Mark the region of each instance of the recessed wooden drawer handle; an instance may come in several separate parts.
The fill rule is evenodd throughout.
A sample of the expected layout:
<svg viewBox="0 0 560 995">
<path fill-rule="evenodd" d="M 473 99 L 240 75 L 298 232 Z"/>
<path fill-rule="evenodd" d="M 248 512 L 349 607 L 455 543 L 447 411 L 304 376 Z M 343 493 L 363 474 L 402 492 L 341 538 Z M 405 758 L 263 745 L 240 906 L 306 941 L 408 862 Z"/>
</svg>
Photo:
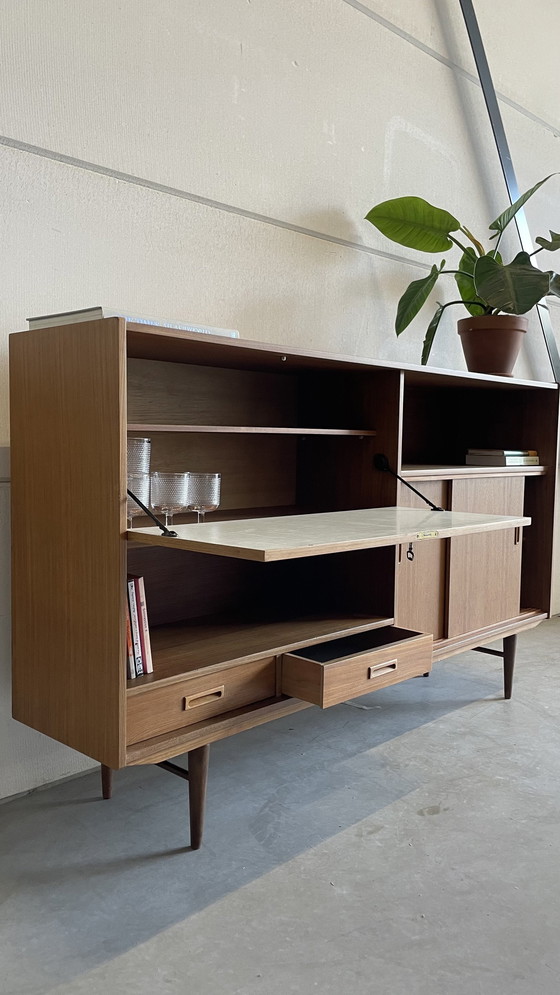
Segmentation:
<svg viewBox="0 0 560 995">
<path fill-rule="evenodd" d="M 397 670 L 397 659 L 395 659 L 390 661 L 381 663 L 368 668 L 368 679 L 378 677 Z"/>
<path fill-rule="evenodd" d="M 184 698 L 184 710 L 194 707 L 206 704 L 219 699 L 223 697 L 225 692 L 225 686 L 220 686 L 220 687 Z"/>
</svg>

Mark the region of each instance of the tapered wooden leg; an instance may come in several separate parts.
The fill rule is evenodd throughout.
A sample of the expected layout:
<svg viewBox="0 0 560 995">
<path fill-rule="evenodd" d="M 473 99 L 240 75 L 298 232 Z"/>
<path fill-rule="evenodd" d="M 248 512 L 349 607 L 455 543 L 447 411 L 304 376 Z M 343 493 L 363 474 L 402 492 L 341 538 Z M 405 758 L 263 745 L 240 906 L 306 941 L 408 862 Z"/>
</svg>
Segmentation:
<svg viewBox="0 0 560 995">
<path fill-rule="evenodd" d="M 513 635 L 503 638 L 503 663 L 504 685 L 504 699 L 511 699 L 514 667 L 516 651 L 517 635 Z"/>
<path fill-rule="evenodd" d="M 205 745 L 188 753 L 189 812 L 191 845 L 193 850 L 199 849 L 201 845 L 204 821 L 206 791 L 207 785 L 209 758 L 209 746 Z"/>
<path fill-rule="evenodd" d="M 112 782 L 113 770 L 109 767 L 102 764 L 101 769 L 102 796 L 105 800 L 112 798 Z"/>
</svg>

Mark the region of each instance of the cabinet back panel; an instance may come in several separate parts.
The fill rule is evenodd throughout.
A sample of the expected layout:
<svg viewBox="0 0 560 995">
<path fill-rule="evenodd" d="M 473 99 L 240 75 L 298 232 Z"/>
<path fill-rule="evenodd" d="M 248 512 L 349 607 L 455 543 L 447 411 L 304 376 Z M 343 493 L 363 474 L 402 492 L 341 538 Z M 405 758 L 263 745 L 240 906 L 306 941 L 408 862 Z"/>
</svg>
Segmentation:
<svg viewBox="0 0 560 995">
<path fill-rule="evenodd" d="M 295 376 L 202 366 L 192 366 L 175 363 L 129 358 L 127 362 L 128 380 L 128 423 L 176 424 L 272 426 L 296 426 L 296 385 Z"/>
<path fill-rule="evenodd" d="M 390 474 L 377 471 L 374 467 L 374 454 L 384 452 L 393 468 L 397 465 L 399 457 L 399 442 L 401 379 L 397 371 L 362 373 L 349 371 L 308 374 L 300 379 L 298 391 L 299 418 L 302 424 L 346 427 L 376 431 L 375 436 L 346 438 L 308 436 L 299 447 L 297 500 L 299 504 L 315 507 L 318 511 L 388 506 L 395 503 L 396 481 Z"/>
<path fill-rule="evenodd" d="M 387 502 L 387 474 L 376 471 L 373 464 L 374 455 L 377 451 L 377 439 L 368 437 L 309 437 L 302 441 L 299 449 L 297 502 L 301 505 L 313 506 L 317 511 L 344 510 L 359 508 L 380 507 L 394 503 L 395 484 L 390 484 L 393 496 L 391 501 Z"/>
<path fill-rule="evenodd" d="M 268 619 L 308 615 L 348 614 L 393 616 L 394 552 L 392 548 L 364 550 L 265 564 L 163 548 L 129 549 L 128 572 L 144 576 L 150 626 L 233 612 L 246 616 Z"/>
<path fill-rule="evenodd" d="M 295 503 L 296 483 L 297 437 L 277 435 L 233 434 L 151 433 L 151 470 L 173 472 L 221 472 L 221 510 L 291 505 Z"/>
<path fill-rule="evenodd" d="M 430 390 L 422 387 L 407 387 L 404 394 L 403 464 L 435 464 L 464 465 L 467 448 L 537 449 L 545 462 L 554 455 L 555 445 L 554 419 L 551 426 L 547 426 L 542 414 L 543 392 L 528 389 L 476 389 L 442 388 Z M 550 393 L 550 407 L 554 408 L 558 395 Z"/>
</svg>

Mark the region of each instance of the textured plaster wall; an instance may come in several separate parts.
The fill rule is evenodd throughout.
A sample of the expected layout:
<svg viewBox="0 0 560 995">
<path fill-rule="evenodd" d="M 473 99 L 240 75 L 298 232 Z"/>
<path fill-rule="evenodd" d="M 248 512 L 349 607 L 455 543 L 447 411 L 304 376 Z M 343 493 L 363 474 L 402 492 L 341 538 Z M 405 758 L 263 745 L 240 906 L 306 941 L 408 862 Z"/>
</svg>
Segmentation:
<svg viewBox="0 0 560 995">
<path fill-rule="evenodd" d="M 248 339 L 417 363 L 425 324 L 418 320 L 397 342 L 392 329 L 396 301 L 409 279 L 427 272 L 407 249 L 398 250 L 362 220 L 370 205 L 385 198 L 413 192 L 446 207 L 478 234 L 506 205 L 505 190 L 458 3 L 454 0 L 126 0 L 4 0 L 0 16 L 0 189 L 2 193 L 0 279 L 0 445 L 8 446 L 7 334 L 25 328 L 27 315 L 104 304 L 151 315 L 236 328 Z M 559 168 L 555 56 L 549 41 L 560 21 L 555 0 L 540 0 L 530 11 L 518 0 L 475 4 L 522 189 Z M 82 770 L 90 762 L 9 719 L 8 465 L 5 448 L 0 500 L 0 797 Z M 534 235 L 560 224 L 559 177 L 540 193 L 528 212 Z M 465 368 L 451 317 L 433 347 L 433 365 Z M 535 328 L 516 372 L 523 376 L 550 379 L 545 350 Z M 553 322 L 558 327 L 559 309 L 551 306 Z"/>
</svg>

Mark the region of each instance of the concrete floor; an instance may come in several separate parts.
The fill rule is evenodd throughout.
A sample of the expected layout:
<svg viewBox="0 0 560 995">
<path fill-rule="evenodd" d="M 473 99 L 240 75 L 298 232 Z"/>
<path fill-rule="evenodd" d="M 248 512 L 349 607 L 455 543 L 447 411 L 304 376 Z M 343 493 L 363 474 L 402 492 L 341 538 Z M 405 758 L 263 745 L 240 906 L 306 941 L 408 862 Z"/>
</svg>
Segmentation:
<svg viewBox="0 0 560 995">
<path fill-rule="evenodd" d="M 101 802 L 96 772 L 14 800 L 0 807 L 0 992 L 4 995 L 158 995 L 163 992 L 196 995 L 405 995 L 557 995 L 560 990 L 560 699 L 558 673 L 560 618 L 520 636 L 513 701 L 501 700 L 501 661 L 471 652 L 437 665 L 430 679 L 417 679 L 324 712 L 314 708 L 212 747 L 205 841 L 200 852 L 186 852 L 186 784 L 155 767 L 133 769 L 117 774 L 113 801 Z"/>
</svg>

